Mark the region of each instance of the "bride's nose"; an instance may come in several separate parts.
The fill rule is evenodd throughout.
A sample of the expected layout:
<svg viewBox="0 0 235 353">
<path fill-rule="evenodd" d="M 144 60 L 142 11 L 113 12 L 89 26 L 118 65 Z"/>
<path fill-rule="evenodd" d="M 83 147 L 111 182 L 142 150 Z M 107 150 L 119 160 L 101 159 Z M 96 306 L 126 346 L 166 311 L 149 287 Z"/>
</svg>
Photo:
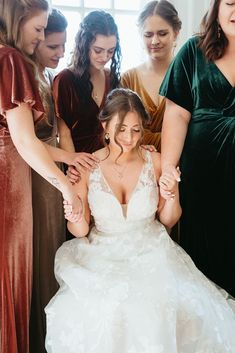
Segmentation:
<svg viewBox="0 0 235 353">
<path fill-rule="evenodd" d="M 126 142 L 130 143 L 132 140 L 132 132 L 130 131 L 126 131 L 124 135 L 124 138 Z"/>
</svg>

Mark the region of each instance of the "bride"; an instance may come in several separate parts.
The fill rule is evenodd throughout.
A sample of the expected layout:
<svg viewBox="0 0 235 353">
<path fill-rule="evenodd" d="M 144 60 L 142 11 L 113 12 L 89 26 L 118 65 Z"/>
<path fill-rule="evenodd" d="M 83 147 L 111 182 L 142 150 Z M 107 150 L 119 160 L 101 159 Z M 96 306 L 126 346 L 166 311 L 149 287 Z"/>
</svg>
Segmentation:
<svg viewBox="0 0 235 353">
<path fill-rule="evenodd" d="M 65 214 L 68 221 L 68 228 L 77 238 L 64 243 L 58 251 L 55 260 L 55 272 L 60 288 L 45 309 L 47 316 L 47 330 L 46 347 L 48 353 L 235 353 L 235 309 L 234 300 L 223 290 L 219 289 L 198 270 L 188 255 L 176 244 L 169 237 L 165 227 L 172 227 L 181 215 L 177 182 L 172 175 L 165 174 L 160 177 L 160 154 L 151 153 L 139 147 L 143 133 L 143 122 L 149 118 L 138 96 L 133 91 L 122 89 L 115 89 L 109 95 L 99 118 L 104 128 L 105 147 L 94 154 L 100 159 L 99 167 L 81 177 L 81 181 L 76 185 L 78 196 L 83 202 L 84 211 L 80 220 L 71 214 L 71 205 L 65 204 Z M 89 233 L 90 214 L 94 217 L 95 224 Z"/>
</svg>

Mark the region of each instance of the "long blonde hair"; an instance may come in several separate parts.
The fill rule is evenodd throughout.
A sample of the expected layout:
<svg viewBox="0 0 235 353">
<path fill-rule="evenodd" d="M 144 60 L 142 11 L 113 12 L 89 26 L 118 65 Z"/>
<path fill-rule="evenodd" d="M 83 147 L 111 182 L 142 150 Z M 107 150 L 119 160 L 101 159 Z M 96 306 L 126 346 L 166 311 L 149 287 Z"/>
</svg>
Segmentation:
<svg viewBox="0 0 235 353">
<path fill-rule="evenodd" d="M 25 58 L 27 62 L 31 64 L 34 71 L 36 71 L 35 65 L 31 57 L 24 52 L 22 46 L 22 34 L 21 27 L 24 21 L 32 17 L 38 11 L 48 11 L 49 7 L 47 0 L 0 0 L 0 44 L 13 47 L 20 51 Z"/>
<path fill-rule="evenodd" d="M 22 41 L 20 28 L 24 20 L 31 17 L 37 11 L 48 11 L 49 7 L 47 0 L 1 0 L 0 5 L 0 21 L 1 25 L 0 38 L 0 43 L 4 45 L 8 45 L 22 51 Z"/>
<path fill-rule="evenodd" d="M 21 28 L 22 24 L 33 16 L 39 11 L 48 11 L 49 7 L 47 0 L 0 0 L 0 44 L 12 47 L 18 50 L 23 55 L 25 59 L 31 66 L 36 82 L 39 78 L 37 65 L 35 63 L 32 56 L 28 55 L 23 51 L 22 44 L 22 34 Z M 39 89 L 41 94 L 40 84 Z"/>
</svg>

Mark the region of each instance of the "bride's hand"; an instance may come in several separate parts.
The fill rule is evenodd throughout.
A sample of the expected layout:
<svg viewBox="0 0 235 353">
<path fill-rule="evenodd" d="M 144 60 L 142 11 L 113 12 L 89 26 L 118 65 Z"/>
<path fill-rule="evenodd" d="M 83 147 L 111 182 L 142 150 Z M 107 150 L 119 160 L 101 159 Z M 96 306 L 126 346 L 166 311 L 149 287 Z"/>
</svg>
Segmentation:
<svg viewBox="0 0 235 353">
<path fill-rule="evenodd" d="M 166 200 L 174 199 L 177 191 L 178 191 L 178 182 L 177 182 L 173 173 L 164 173 L 160 176 L 159 181 L 160 195 Z"/>
<path fill-rule="evenodd" d="M 70 208 L 69 207 L 70 216 L 73 217 L 74 221 L 78 221 L 82 216 L 83 212 L 83 204 L 81 198 L 77 195 L 76 188 L 70 184 L 69 185 L 63 192 L 64 204 L 65 202 L 67 206 L 68 204 Z"/>
<path fill-rule="evenodd" d="M 79 202 L 80 200 L 81 208 L 81 212 L 77 213 L 75 213 L 73 212 L 73 208 L 71 204 L 69 204 L 69 202 L 65 200 L 63 201 L 64 213 L 65 219 L 72 223 L 75 223 L 80 221 L 83 215 L 83 207 L 81 199 L 78 197 Z"/>
<path fill-rule="evenodd" d="M 72 184 L 78 183 L 80 181 L 81 177 L 81 175 L 79 171 L 77 171 L 77 169 L 73 166 L 68 166 L 68 170 L 67 168 L 66 174 L 69 180 Z"/>
<path fill-rule="evenodd" d="M 178 165 L 178 167 L 176 167 L 173 165 L 167 165 L 163 168 L 162 169 L 162 174 L 166 173 L 171 174 L 172 174 L 177 182 L 180 182 L 181 180 L 181 172 Z"/>
</svg>

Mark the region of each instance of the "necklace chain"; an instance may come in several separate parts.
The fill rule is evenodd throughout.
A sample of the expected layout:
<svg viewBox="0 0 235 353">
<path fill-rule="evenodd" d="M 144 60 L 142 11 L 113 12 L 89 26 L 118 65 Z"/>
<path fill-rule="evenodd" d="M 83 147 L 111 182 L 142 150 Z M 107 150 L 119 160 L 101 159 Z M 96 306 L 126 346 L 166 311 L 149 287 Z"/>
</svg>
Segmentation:
<svg viewBox="0 0 235 353">
<path fill-rule="evenodd" d="M 98 93 L 93 90 L 92 95 L 95 101 L 97 101 L 99 98 L 98 94 L 96 94 Z"/>
<path fill-rule="evenodd" d="M 125 170 L 126 170 L 128 164 L 125 164 L 122 168 L 118 169 L 117 166 L 113 165 L 113 169 L 116 173 L 118 178 L 121 179 L 123 179 Z"/>
</svg>

